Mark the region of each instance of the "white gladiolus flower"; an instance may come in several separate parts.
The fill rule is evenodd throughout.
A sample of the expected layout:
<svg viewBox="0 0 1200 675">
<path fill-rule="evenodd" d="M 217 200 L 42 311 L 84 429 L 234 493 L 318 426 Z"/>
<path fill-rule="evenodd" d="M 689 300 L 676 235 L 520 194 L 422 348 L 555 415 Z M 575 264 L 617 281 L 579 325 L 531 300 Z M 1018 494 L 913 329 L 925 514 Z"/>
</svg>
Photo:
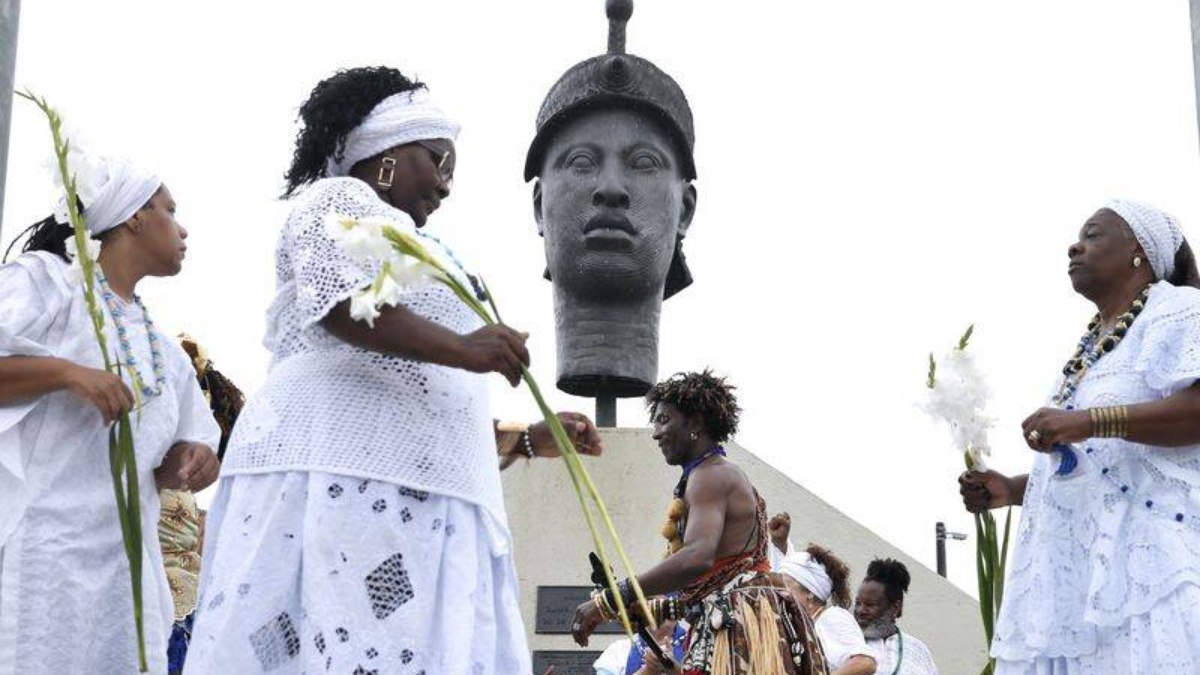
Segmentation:
<svg viewBox="0 0 1200 675">
<path fill-rule="evenodd" d="M 68 237 L 65 243 L 67 255 L 71 262 L 67 272 L 68 281 L 73 285 L 79 285 L 83 283 L 83 272 L 75 238 L 73 235 Z M 90 260 L 95 261 L 98 257 L 100 251 L 101 243 L 89 237 L 86 240 L 86 252 Z"/>
<path fill-rule="evenodd" d="M 381 275 L 378 281 L 375 285 L 379 287 L 376 293 L 376 298 L 377 306 L 380 305 L 396 306 L 400 301 L 401 296 L 403 292 L 403 287 L 395 281 L 391 275 L 386 273 Z"/>
<path fill-rule="evenodd" d="M 381 315 L 378 309 L 379 300 L 373 289 L 368 288 L 353 296 L 351 300 L 350 313 L 352 319 L 366 322 L 369 326 L 373 328 L 375 319 Z"/>
<path fill-rule="evenodd" d="M 428 264 L 411 257 L 394 253 L 389 257 L 388 268 L 388 274 L 395 283 L 402 287 L 410 287 L 429 280 L 433 277 L 437 270 Z"/>
<path fill-rule="evenodd" d="M 77 195 L 85 208 L 93 203 L 96 195 L 97 174 L 100 169 L 99 161 L 88 154 L 76 139 L 76 136 L 69 136 L 71 140 L 67 158 L 68 173 L 74 176 Z M 66 198 L 66 189 L 56 157 L 49 159 L 46 165 L 51 174 L 52 181 L 60 196 L 54 212 L 56 221 L 63 224 L 69 223 L 69 217 Z"/>
<path fill-rule="evenodd" d="M 352 259 L 363 262 L 375 262 L 388 259 L 393 250 L 391 242 L 384 237 L 381 222 L 377 219 L 359 219 L 331 213 L 326 220 L 327 232 Z"/>
<path fill-rule="evenodd" d="M 964 349 L 953 349 L 937 363 L 936 380 L 921 408 L 931 416 L 946 423 L 950 429 L 954 446 L 961 452 L 968 453 L 975 471 L 986 471 L 985 457 L 990 456 L 988 433 L 995 420 L 984 413 L 991 393 L 971 354 Z"/>
</svg>

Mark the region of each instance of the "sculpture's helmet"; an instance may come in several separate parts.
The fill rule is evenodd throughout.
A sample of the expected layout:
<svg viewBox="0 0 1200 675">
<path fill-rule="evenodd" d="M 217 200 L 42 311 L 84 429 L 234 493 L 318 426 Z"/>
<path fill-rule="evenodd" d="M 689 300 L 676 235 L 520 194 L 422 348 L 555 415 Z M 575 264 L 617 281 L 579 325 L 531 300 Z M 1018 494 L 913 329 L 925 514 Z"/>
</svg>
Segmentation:
<svg viewBox="0 0 1200 675">
<path fill-rule="evenodd" d="M 675 142 L 683 178 L 689 181 L 696 178 L 693 156 L 694 134 L 692 113 L 682 89 L 672 78 L 648 60 L 625 53 L 625 26 L 632 13 L 633 0 L 607 0 L 606 8 L 609 24 L 608 53 L 587 59 L 571 67 L 550 89 L 539 110 L 536 122 L 536 134 L 528 150 L 524 173 L 525 181 L 531 180 L 540 174 L 546 149 L 558 129 L 575 117 L 592 109 L 615 105 L 645 111 L 659 120 Z M 682 253 L 681 243 L 677 243 L 663 296 L 669 297 L 690 284 L 692 280 Z"/>
</svg>

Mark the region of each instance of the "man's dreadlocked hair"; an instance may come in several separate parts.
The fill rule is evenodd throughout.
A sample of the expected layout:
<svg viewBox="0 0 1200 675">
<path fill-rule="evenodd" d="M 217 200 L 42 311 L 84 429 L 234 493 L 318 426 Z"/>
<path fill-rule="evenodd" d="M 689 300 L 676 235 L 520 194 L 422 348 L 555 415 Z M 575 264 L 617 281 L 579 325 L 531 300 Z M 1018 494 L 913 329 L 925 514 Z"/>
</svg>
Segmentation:
<svg viewBox="0 0 1200 675">
<path fill-rule="evenodd" d="M 720 443 L 729 439 L 736 431 L 741 410 L 733 393 L 734 386 L 727 384 L 725 378 L 714 376 L 709 368 L 699 373 L 678 373 L 652 387 L 646 396 L 646 403 L 652 414 L 656 405 L 663 403 L 670 404 L 686 415 L 698 414 L 703 421 L 706 431 L 714 442 Z"/>
<path fill-rule="evenodd" d="M 410 79 L 394 68 L 380 66 L 355 68 L 339 71 L 317 84 L 299 111 L 299 117 L 304 126 L 297 136 L 292 164 L 285 175 L 286 188 L 283 197 L 290 197 L 302 186 L 326 177 L 326 161 L 331 156 L 342 158 L 348 134 L 361 124 L 378 103 L 395 94 L 425 88 L 423 83 Z"/>
<path fill-rule="evenodd" d="M 886 595 L 889 601 L 894 604 L 902 600 L 907 592 L 910 584 L 911 578 L 906 566 L 900 562 L 889 558 L 887 559 L 875 559 L 868 566 L 865 581 L 874 581 L 884 586 Z"/>
<path fill-rule="evenodd" d="M 848 565 L 836 556 L 828 549 L 816 544 L 810 543 L 806 550 L 810 557 L 824 567 L 832 583 L 831 601 L 836 606 L 846 609 L 850 607 L 851 599 L 848 581 L 850 570 Z"/>
</svg>

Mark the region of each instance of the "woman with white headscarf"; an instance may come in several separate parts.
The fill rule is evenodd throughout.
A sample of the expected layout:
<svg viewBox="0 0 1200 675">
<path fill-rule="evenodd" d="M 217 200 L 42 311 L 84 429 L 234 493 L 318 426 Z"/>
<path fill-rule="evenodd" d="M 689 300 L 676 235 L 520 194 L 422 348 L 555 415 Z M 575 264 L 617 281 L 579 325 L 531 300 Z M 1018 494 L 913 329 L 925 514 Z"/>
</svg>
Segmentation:
<svg viewBox="0 0 1200 675">
<path fill-rule="evenodd" d="M 131 673 L 137 669 L 137 646 L 129 570 L 114 494 L 108 454 L 109 424 L 139 401 L 133 429 L 141 489 L 144 629 L 149 672 L 164 673 L 173 611 L 156 529 L 160 498 L 154 487 L 200 490 L 215 480 L 219 469 L 213 449 L 220 433 L 195 379 L 189 358 L 156 328 L 135 290 L 144 277 L 176 275 L 181 269 L 187 233 L 176 220 L 173 196 L 157 177 L 121 160 L 92 159 L 77 167 L 84 221 L 93 240 L 99 240 L 97 282 L 109 345 L 125 369 L 120 376 L 105 370 L 87 308 L 78 266 L 69 262 L 70 225 L 64 225 L 65 199 L 58 214 L 33 226 L 23 254 L 0 268 L 0 673 Z M 134 397 L 132 371 L 139 375 L 140 396 Z"/>
<path fill-rule="evenodd" d="M 277 295 L 268 315 L 267 347 L 274 353 L 268 380 L 242 411 L 227 450 L 217 495 L 208 518 L 198 615 L 185 673 L 364 673 L 514 674 L 531 672 L 499 476 L 499 465 L 519 456 L 556 456 L 554 443 L 544 424 L 497 428 L 489 414 L 485 373 L 498 372 L 515 385 L 528 358 L 524 335 L 505 326 L 486 326 L 443 284 L 425 283 L 405 288 L 399 305 L 383 309 L 371 325 L 354 320 L 350 297 L 371 283 L 378 269 L 351 261 L 330 236 L 326 225 L 333 216 L 385 219 L 419 239 L 466 283 L 479 288 L 454 251 L 420 229 L 451 191 L 458 126 L 433 103 L 425 87 L 389 67 L 344 70 L 319 83 L 299 112 L 303 123 L 286 186 L 293 205 L 277 247 Z M 583 451 L 597 453 L 599 437 L 586 417 L 564 413 L 568 428 Z"/>
<path fill-rule="evenodd" d="M 1003 604 L 992 644 L 997 675 L 1200 673 L 1200 493 L 1200 289 L 1195 260 L 1177 220 L 1151 206 L 1114 199 L 1089 218 L 1068 250 L 1068 273 L 1075 291 L 1096 305 L 1098 311 L 1060 375 L 1049 405 L 1036 411 L 1022 423 L 1026 445 L 1038 452 L 1031 474 L 1009 477 L 993 472 L 963 475 L 959 480 L 965 504 L 972 512 L 1018 504 L 1025 507 L 1014 540 Z"/>
<path fill-rule="evenodd" d="M 788 553 L 777 569 L 792 595 L 807 612 L 812 620 L 831 675 L 870 675 L 876 672 L 876 664 L 867 647 L 863 633 L 850 611 L 849 567 L 826 548 L 811 543 L 805 551 Z"/>
</svg>

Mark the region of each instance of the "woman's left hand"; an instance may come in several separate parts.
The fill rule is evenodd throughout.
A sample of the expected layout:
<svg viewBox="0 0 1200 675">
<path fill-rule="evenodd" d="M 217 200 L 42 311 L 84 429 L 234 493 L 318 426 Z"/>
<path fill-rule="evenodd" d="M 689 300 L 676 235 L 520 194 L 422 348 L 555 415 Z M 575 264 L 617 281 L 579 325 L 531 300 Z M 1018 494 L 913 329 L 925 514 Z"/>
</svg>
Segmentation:
<svg viewBox="0 0 1200 675">
<path fill-rule="evenodd" d="M 561 412 L 557 414 L 576 450 L 581 454 L 599 456 L 602 452 L 601 439 L 593 423 L 586 415 L 572 412 Z M 549 426 L 542 420 L 530 426 L 529 432 L 534 454 L 539 457 L 559 457 L 560 453 Z"/>
<path fill-rule="evenodd" d="M 179 442 L 172 446 L 164 458 L 163 462 L 155 471 L 156 482 L 159 489 L 176 489 L 197 492 L 209 486 L 218 478 L 220 467 L 219 460 L 211 448 L 204 444 L 188 442 Z"/>
<path fill-rule="evenodd" d="M 604 620 L 593 600 L 588 600 L 578 606 L 574 613 L 571 629 L 573 638 L 578 645 L 586 648 L 590 636 L 594 631 Z"/>
<path fill-rule="evenodd" d="M 1026 443 L 1032 449 L 1039 452 L 1050 452 L 1055 444 L 1069 444 L 1085 440 L 1091 436 L 1091 416 L 1086 410 L 1066 410 L 1042 407 L 1024 420 L 1022 428 Z"/>
</svg>

